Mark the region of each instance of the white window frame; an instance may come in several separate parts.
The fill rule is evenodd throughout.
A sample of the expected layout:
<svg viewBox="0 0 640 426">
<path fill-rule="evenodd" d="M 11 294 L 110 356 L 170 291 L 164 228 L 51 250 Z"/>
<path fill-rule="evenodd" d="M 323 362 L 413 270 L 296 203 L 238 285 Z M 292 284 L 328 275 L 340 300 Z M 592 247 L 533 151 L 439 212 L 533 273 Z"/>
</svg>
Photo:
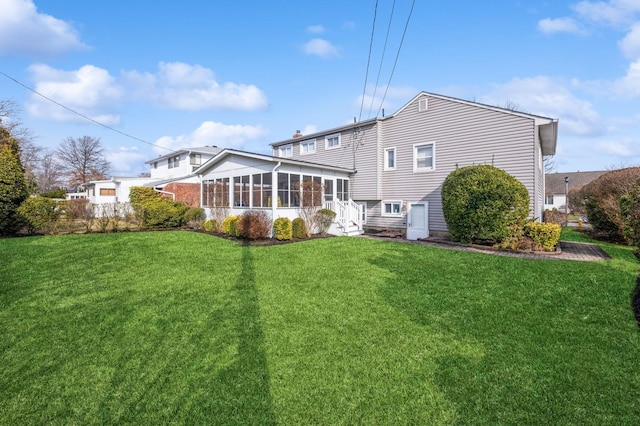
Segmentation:
<svg viewBox="0 0 640 426">
<path fill-rule="evenodd" d="M 325 136 L 325 149 L 328 150 L 339 148 L 340 148 L 341 144 L 341 135 L 339 132 L 338 134 L 334 134 Z M 337 138 L 337 144 L 335 145 L 329 146 L 329 140 Z"/>
<path fill-rule="evenodd" d="M 292 157 L 293 155 L 293 144 L 289 144 L 281 146 L 278 149 L 279 156 L 282 157 Z"/>
<path fill-rule="evenodd" d="M 427 143 L 419 143 L 413 145 L 413 169 L 414 173 L 417 172 L 430 172 L 436 169 L 436 142 L 429 142 Z M 431 145 L 432 149 L 432 156 L 431 167 L 418 167 L 418 149 L 422 147 L 428 146 Z"/>
<path fill-rule="evenodd" d="M 403 204 L 403 200 L 384 200 L 382 201 L 381 212 L 381 216 L 386 217 L 402 217 L 403 213 L 402 208 Z M 393 207 L 391 209 L 392 213 L 387 213 L 386 210 L 386 206 L 389 205 L 393 206 L 394 204 L 398 204 L 398 212 L 393 212 Z"/>
<path fill-rule="evenodd" d="M 386 148 L 384 152 L 384 166 L 383 170 L 387 171 L 388 170 L 395 170 L 396 168 L 397 162 L 396 147 L 392 147 L 390 148 Z M 393 152 L 393 166 L 389 166 L 389 152 Z"/>
<path fill-rule="evenodd" d="M 316 139 L 308 139 L 310 140 L 301 141 L 300 144 L 300 155 L 305 155 L 312 154 L 316 152 Z M 304 148 L 302 147 L 307 147 L 305 152 Z M 312 149 L 309 148 L 311 147 Z"/>
</svg>

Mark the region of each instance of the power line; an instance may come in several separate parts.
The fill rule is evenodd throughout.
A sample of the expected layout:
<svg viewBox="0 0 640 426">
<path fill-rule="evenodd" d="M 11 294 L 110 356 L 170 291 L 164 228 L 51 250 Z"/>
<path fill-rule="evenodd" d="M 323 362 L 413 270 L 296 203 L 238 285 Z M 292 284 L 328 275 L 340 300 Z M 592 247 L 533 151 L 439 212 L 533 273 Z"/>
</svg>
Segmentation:
<svg viewBox="0 0 640 426">
<path fill-rule="evenodd" d="M 16 79 L 1 71 L 0 70 L 0 74 L 11 80 L 17 84 L 37 95 L 72 113 L 107 129 L 120 134 L 127 137 L 146 144 L 151 146 L 169 151 L 173 151 L 174 150 L 160 146 L 137 137 L 121 131 L 100 122 L 79 112 L 60 103 L 52 99 L 30 87 L 24 84 Z"/>
<path fill-rule="evenodd" d="M 392 6 L 391 14 L 389 20 L 389 22 L 381 59 L 379 68 L 378 73 L 374 87 L 374 91 L 369 108 L 368 112 L 367 117 L 371 117 L 371 112 L 377 91 L 379 81 L 381 73 L 388 41 L 389 36 L 392 22 L 395 8 L 396 1 L 394 0 Z"/>
<path fill-rule="evenodd" d="M 393 75 L 395 71 L 399 56 L 408 27 L 413 11 L 415 3 L 415 0 L 413 0 L 411 7 L 404 29 L 395 59 L 394 63 L 385 91 L 384 95 L 381 101 L 380 106 L 378 110 L 377 115 L 379 115 L 385 100 Z"/>
<path fill-rule="evenodd" d="M 370 43 L 366 70 L 364 84 L 359 116 L 358 121 L 361 121 L 364 100 L 366 92 L 370 62 L 374 37 L 377 12 L 378 4 L 378 0 L 376 0 L 374 11 L 374 13 Z"/>
</svg>

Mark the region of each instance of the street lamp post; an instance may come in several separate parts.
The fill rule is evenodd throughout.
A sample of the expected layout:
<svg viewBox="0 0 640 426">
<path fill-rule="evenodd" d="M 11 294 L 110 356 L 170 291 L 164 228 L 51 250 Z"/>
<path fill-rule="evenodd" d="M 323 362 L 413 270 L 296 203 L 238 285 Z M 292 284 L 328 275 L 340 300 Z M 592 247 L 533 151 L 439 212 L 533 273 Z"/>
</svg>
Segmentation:
<svg viewBox="0 0 640 426">
<path fill-rule="evenodd" d="M 567 215 L 567 220 L 568 222 L 569 206 L 568 191 L 569 177 L 567 176 L 566 175 L 564 179 L 565 181 L 565 212 Z"/>
</svg>

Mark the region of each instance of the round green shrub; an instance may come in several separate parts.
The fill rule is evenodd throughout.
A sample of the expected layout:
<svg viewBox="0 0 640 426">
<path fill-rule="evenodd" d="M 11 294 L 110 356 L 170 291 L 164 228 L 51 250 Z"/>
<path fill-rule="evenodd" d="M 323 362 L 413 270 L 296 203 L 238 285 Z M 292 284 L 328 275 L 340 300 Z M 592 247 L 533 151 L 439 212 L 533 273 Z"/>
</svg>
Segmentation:
<svg viewBox="0 0 640 426">
<path fill-rule="evenodd" d="M 274 237 L 278 240 L 292 240 L 292 223 L 290 219 L 285 217 L 281 217 L 276 219 L 273 224 Z"/>
<path fill-rule="evenodd" d="M 202 227 L 204 231 L 209 232 L 216 232 L 217 228 L 217 221 L 214 219 L 210 219 L 205 221 L 204 220 Z"/>
<path fill-rule="evenodd" d="M 27 198 L 18 208 L 18 212 L 26 224 L 28 232 L 32 234 L 38 232 L 42 232 L 47 233 L 52 232 L 55 228 L 61 212 L 57 207 L 57 202 L 50 198 L 38 196 Z"/>
<path fill-rule="evenodd" d="M 298 239 L 304 239 L 308 237 L 306 230 L 306 226 L 305 221 L 300 217 L 296 217 L 292 222 L 292 237 Z"/>
<path fill-rule="evenodd" d="M 477 165 L 459 168 L 450 173 L 445 180 L 442 189 L 442 200 L 444 217 L 452 240 L 467 243 L 478 241 L 488 241 L 498 243 L 511 236 L 514 229 L 522 229 L 527 219 L 529 212 L 529 195 L 526 186 L 503 170 L 489 165 Z"/>
<path fill-rule="evenodd" d="M 232 216 L 227 216 L 223 221 L 221 227 L 221 232 L 228 235 L 232 236 L 236 236 L 236 225 L 239 218 L 239 216 L 231 215 Z"/>
</svg>

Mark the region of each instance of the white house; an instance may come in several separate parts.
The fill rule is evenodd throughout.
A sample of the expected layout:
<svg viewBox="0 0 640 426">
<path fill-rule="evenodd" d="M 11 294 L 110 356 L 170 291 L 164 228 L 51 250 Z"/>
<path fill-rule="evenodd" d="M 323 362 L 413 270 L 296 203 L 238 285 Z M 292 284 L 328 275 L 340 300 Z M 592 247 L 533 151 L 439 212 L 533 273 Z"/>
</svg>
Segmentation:
<svg viewBox="0 0 640 426">
<path fill-rule="evenodd" d="M 545 204 L 545 210 L 555 210 L 566 212 L 567 203 L 566 205 L 567 194 L 574 190 L 579 189 L 593 180 L 606 173 L 606 171 L 589 171 L 586 172 L 552 173 L 545 176 L 546 187 Z M 571 211 L 571 207 L 569 204 L 569 211 Z"/>
</svg>

